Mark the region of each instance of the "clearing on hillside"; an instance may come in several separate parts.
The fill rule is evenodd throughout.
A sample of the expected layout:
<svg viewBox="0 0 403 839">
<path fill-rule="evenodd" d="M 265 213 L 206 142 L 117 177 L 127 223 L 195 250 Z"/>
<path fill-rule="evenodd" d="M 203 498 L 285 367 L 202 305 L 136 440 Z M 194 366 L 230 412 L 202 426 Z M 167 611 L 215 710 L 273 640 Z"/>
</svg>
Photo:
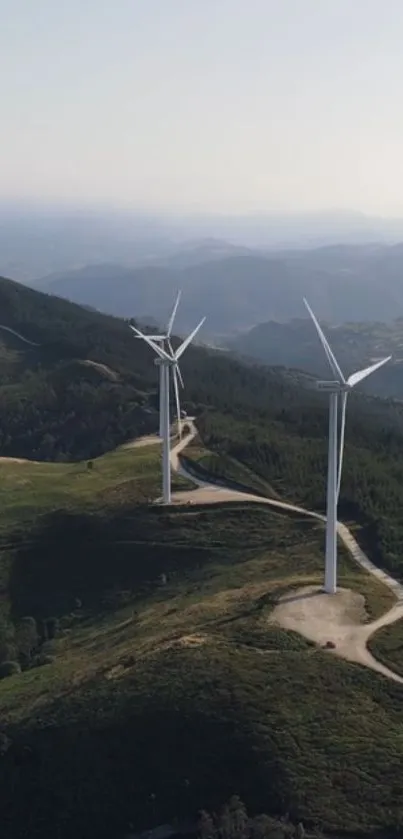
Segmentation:
<svg viewBox="0 0 403 839">
<path fill-rule="evenodd" d="M 367 649 L 367 641 L 374 631 L 380 627 L 382 619 L 372 623 L 367 622 L 368 616 L 363 595 L 355 591 L 341 588 L 333 595 L 329 595 L 316 586 L 306 586 L 282 597 L 272 614 L 271 620 L 283 628 L 297 632 L 322 647 L 329 645 L 329 649 L 342 658 L 352 662 L 356 662 L 372 669 L 395 681 L 403 683 L 403 679 L 376 660 Z M 385 615 L 386 622 L 389 615 Z"/>
</svg>

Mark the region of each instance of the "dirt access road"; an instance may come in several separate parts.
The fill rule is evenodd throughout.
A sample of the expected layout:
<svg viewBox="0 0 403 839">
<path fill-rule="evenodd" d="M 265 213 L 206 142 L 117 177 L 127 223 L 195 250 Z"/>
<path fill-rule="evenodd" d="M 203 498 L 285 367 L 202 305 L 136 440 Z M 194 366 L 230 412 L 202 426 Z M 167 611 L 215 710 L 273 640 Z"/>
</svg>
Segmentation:
<svg viewBox="0 0 403 839">
<path fill-rule="evenodd" d="M 364 569 L 393 591 L 397 603 L 376 621 L 366 622 L 365 602 L 361 594 L 340 588 L 336 595 L 328 595 L 316 587 L 305 587 L 282 598 L 273 613 L 271 619 L 285 628 L 292 629 L 323 646 L 329 641 L 336 646 L 330 652 L 347 660 L 361 664 L 403 685 L 403 678 L 376 660 L 367 647 L 368 640 L 380 628 L 403 618 L 403 585 L 373 564 L 364 553 L 347 527 L 338 522 L 338 535 L 354 560 Z M 324 516 L 296 505 L 218 486 L 196 478 L 186 470 L 179 456 L 198 434 L 193 420 L 186 419 L 192 431 L 171 449 L 171 466 L 173 470 L 195 484 L 197 488 L 192 491 L 177 492 L 173 496 L 174 503 L 212 504 L 238 501 L 261 504 L 306 516 L 323 523 L 327 520 Z"/>
</svg>

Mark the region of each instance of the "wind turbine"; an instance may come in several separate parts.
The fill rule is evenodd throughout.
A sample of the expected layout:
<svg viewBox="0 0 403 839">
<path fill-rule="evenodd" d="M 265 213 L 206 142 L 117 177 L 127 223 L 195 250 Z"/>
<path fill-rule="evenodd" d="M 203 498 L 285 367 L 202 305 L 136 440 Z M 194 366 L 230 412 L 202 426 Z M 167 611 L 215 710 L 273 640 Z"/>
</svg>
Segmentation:
<svg viewBox="0 0 403 839">
<path fill-rule="evenodd" d="M 366 368 L 352 374 L 346 379 L 316 318 L 305 297 L 304 303 L 314 324 L 331 369 L 334 379 L 330 381 L 317 381 L 317 389 L 329 393 L 329 431 L 328 454 L 327 497 L 325 574 L 324 591 L 330 594 L 336 593 L 337 587 L 337 507 L 340 489 L 342 470 L 344 446 L 347 399 L 349 392 L 358 384 L 390 360 L 391 355 Z M 339 452 L 338 449 L 338 419 L 339 397 L 341 402 L 341 420 Z"/>
<path fill-rule="evenodd" d="M 142 338 L 154 351 L 156 355 L 155 364 L 160 367 L 160 428 L 162 432 L 163 446 L 163 503 L 168 505 L 171 501 L 170 449 L 170 371 L 172 375 L 178 421 L 179 436 L 181 432 L 181 418 L 178 380 L 180 376 L 179 365 L 179 359 L 194 338 L 205 321 L 205 316 L 190 334 L 180 345 L 175 352 L 168 337 L 167 342 L 167 348 L 160 346 L 153 337 L 142 333 L 132 325 L 131 328 L 138 338 Z M 173 318 L 176 310 L 174 307 Z"/>
<path fill-rule="evenodd" d="M 171 336 L 174 322 L 181 296 L 181 292 L 179 289 L 176 299 L 167 327 L 165 334 L 148 335 L 149 338 L 164 349 L 166 347 L 171 354 L 173 353 L 171 342 Z M 162 405 L 163 399 L 163 391 L 164 387 L 163 378 L 164 374 L 162 365 L 160 365 L 159 388 L 159 436 L 163 438 L 163 409 Z M 185 387 L 179 366 L 177 366 L 177 375 L 182 388 Z M 137 337 L 144 337 L 140 332 Z M 178 426 L 180 426 L 180 416 L 178 419 Z"/>
</svg>

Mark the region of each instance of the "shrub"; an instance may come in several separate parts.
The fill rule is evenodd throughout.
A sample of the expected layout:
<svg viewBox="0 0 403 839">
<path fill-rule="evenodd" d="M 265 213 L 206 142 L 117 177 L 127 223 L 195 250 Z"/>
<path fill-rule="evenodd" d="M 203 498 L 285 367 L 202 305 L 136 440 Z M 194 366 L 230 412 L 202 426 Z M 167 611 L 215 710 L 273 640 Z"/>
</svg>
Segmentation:
<svg viewBox="0 0 403 839">
<path fill-rule="evenodd" d="M 3 679 L 7 677 L 21 673 L 21 668 L 19 663 L 15 661 L 5 661 L 0 664 L 0 679 Z"/>
<path fill-rule="evenodd" d="M 57 635 L 59 631 L 60 627 L 59 620 L 54 617 L 50 617 L 44 622 L 46 625 L 46 632 L 48 640 L 53 640 Z"/>
<path fill-rule="evenodd" d="M 33 663 L 34 666 L 42 666 L 52 664 L 55 660 L 55 656 L 48 654 L 41 653 L 34 658 Z"/>
<path fill-rule="evenodd" d="M 30 616 L 27 616 L 22 618 L 16 630 L 15 636 L 20 660 L 23 665 L 28 666 L 30 662 L 32 653 L 38 645 L 39 640 L 36 622 L 34 618 Z"/>
<path fill-rule="evenodd" d="M 11 643 L 4 641 L 0 642 L 0 663 L 2 662 L 14 660 L 16 656 L 16 647 Z"/>
</svg>

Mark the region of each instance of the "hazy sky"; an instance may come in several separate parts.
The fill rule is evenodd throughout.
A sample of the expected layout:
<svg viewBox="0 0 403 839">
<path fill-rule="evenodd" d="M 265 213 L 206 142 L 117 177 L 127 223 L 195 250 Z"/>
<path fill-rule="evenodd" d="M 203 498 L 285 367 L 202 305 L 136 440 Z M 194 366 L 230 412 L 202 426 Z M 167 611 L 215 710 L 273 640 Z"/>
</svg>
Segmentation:
<svg viewBox="0 0 403 839">
<path fill-rule="evenodd" d="M 24 196 L 119 203 L 135 206 L 232 211 L 350 208 L 380 214 L 403 214 L 403 0 L 65 0 L 0 0 L 0 197 Z"/>
</svg>

